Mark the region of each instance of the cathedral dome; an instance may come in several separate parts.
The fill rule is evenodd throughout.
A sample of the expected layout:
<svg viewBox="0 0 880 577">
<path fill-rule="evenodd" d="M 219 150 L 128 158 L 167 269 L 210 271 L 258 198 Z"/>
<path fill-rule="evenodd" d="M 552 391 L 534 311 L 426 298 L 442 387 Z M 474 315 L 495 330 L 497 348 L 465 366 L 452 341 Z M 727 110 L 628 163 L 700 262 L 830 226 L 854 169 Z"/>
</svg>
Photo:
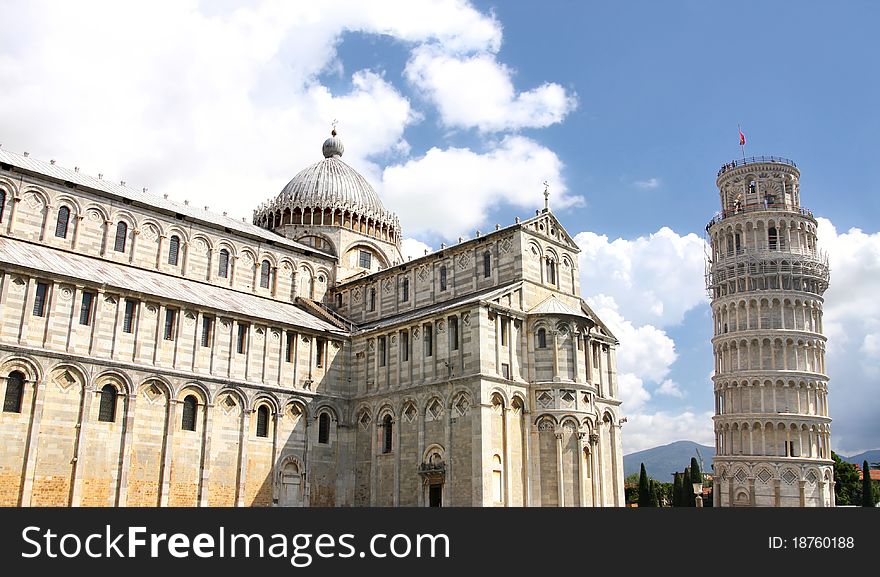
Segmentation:
<svg viewBox="0 0 880 577">
<path fill-rule="evenodd" d="M 254 224 L 271 229 L 290 224 L 297 225 L 340 226 L 375 236 L 396 244 L 400 243 L 400 228 L 398 216 L 385 208 L 376 192 L 363 176 L 341 159 L 345 147 L 334 130 L 331 135 L 321 146 L 324 159 L 305 168 L 292 178 L 277 197 L 257 209 L 254 215 Z"/>
</svg>

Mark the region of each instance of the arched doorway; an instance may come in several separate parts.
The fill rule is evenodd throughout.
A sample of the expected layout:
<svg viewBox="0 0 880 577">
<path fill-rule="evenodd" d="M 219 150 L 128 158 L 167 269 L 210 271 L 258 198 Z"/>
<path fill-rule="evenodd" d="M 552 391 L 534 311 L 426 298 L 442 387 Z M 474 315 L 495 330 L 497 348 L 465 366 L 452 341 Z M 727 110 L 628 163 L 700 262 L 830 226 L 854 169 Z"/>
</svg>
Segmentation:
<svg viewBox="0 0 880 577">
<path fill-rule="evenodd" d="M 302 494 L 302 475 L 299 467 L 297 463 L 293 461 L 288 461 L 282 468 L 280 477 L 281 483 L 279 499 L 279 505 L 283 507 L 303 507 Z"/>
<path fill-rule="evenodd" d="M 419 473 L 422 478 L 424 490 L 425 505 L 432 507 L 442 507 L 444 503 L 444 497 L 443 493 L 446 477 L 446 467 L 444 449 L 438 445 L 433 445 L 425 451 L 422 463 L 419 468 Z"/>
</svg>

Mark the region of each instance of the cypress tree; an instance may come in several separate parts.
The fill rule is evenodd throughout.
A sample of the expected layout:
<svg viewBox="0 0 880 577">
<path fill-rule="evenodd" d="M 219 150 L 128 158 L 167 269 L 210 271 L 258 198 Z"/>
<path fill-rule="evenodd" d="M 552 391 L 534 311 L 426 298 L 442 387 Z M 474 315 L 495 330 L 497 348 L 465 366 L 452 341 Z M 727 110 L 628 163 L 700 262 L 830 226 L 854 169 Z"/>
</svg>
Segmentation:
<svg viewBox="0 0 880 577">
<path fill-rule="evenodd" d="M 638 507 L 651 507 L 651 499 L 649 482 L 644 464 L 642 462 L 640 470 L 639 486 L 638 491 Z"/>
<path fill-rule="evenodd" d="M 863 463 L 862 499 L 862 507 L 874 507 L 875 505 L 872 483 L 870 473 L 870 467 L 866 459 Z"/>
<path fill-rule="evenodd" d="M 673 488 L 672 503 L 672 507 L 678 507 L 682 506 L 681 499 L 682 483 L 681 474 L 675 471 L 674 476 Z"/>
<path fill-rule="evenodd" d="M 651 506 L 652 507 L 660 507 L 659 485 L 654 479 L 650 479 Z"/>
<path fill-rule="evenodd" d="M 690 468 L 686 467 L 682 475 L 681 502 L 681 506 L 686 507 L 695 507 L 695 502 L 692 487 L 690 483 Z"/>
</svg>

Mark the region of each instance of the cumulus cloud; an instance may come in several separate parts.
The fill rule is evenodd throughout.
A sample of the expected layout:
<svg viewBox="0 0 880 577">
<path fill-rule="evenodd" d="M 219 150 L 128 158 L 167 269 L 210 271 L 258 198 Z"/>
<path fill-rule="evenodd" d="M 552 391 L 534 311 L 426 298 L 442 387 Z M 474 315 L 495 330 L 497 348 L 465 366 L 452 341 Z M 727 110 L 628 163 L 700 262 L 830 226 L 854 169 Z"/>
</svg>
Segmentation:
<svg viewBox="0 0 880 577">
<path fill-rule="evenodd" d="M 703 285 L 704 242 L 694 234 L 679 235 L 665 226 L 653 234 L 630 240 L 619 238 L 610 242 L 608 237 L 582 231 L 574 237 L 582 251 L 580 257 L 581 284 L 588 303 L 619 340 L 618 359 L 619 396 L 623 402 L 622 409 L 629 421 L 622 438 L 627 453 L 682 439 L 713 443 L 712 419 L 689 410 L 680 414 L 658 411 L 652 405 L 656 397 L 683 399 L 686 391 L 668 376 L 678 357 L 674 342 L 664 328 L 681 322 L 685 313 L 707 301 Z"/>
<path fill-rule="evenodd" d="M 428 254 L 434 250 L 431 247 L 425 243 L 413 238 L 404 238 L 401 243 L 401 252 L 404 260 L 415 259 L 425 255 L 427 250 Z"/>
<path fill-rule="evenodd" d="M 832 447 L 846 455 L 880 447 L 880 397 L 877 393 L 877 381 L 880 372 L 880 301 L 877 297 L 877 289 L 880 285 L 880 232 L 866 233 L 856 227 L 840 234 L 830 220 L 818 218 L 819 248 L 827 252 L 831 271 L 831 284 L 824 296 L 823 327 L 828 340 L 826 347 L 826 369 L 829 376 L 829 412 L 833 420 Z"/>
<path fill-rule="evenodd" d="M 478 226 L 485 222 L 490 209 L 502 202 L 525 208 L 534 208 L 541 202 L 542 180 L 554 182 L 554 206 L 562 208 L 583 203 L 582 197 L 568 195 L 562 173 L 563 165 L 555 153 L 531 139 L 521 136 L 506 136 L 492 151 L 483 153 L 464 148 L 431 148 L 424 156 L 384 168 L 381 187 L 385 201 L 397 211 L 409 234 L 434 233 L 452 241 L 459 236 L 470 236 Z"/>
<path fill-rule="evenodd" d="M 661 183 L 660 179 L 656 177 L 653 177 L 646 180 L 635 181 L 634 184 L 637 188 L 644 189 L 655 189 L 659 187 Z"/>
<path fill-rule="evenodd" d="M 488 132 L 545 127 L 562 121 L 565 116 L 576 107 L 576 98 L 559 85 L 547 82 L 538 87 L 517 94 L 512 81 L 513 72 L 497 60 L 495 55 L 487 52 L 464 56 L 449 53 L 445 46 L 426 45 L 415 50 L 406 68 L 406 78 L 419 88 L 436 106 L 445 125 L 460 128 L 474 128 Z"/>
<path fill-rule="evenodd" d="M 656 390 L 657 394 L 680 398 L 684 398 L 684 393 L 681 389 L 678 384 L 673 381 L 669 379 L 665 379 Z"/>
<path fill-rule="evenodd" d="M 591 232 L 581 232 L 574 237 L 582 251 L 579 258 L 582 288 L 591 295 L 613 295 L 622 315 L 636 325 L 647 324 L 667 326 L 679 323 L 687 311 L 708 300 L 704 287 L 704 268 L 705 242 L 695 234 L 679 235 L 667 227 L 662 227 L 655 233 L 630 240 L 619 238 L 609 242 L 609 237 Z"/>
<path fill-rule="evenodd" d="M 320 160 L 320 145 L 336 117 L 347 148 L 346 160 L 375 176 L 382 172 L 367 157 L 382 153 L 407 154 L 403 130 L 419 118 L 406 97 L 376 70 L 352 71 L 349 93 L 335 94 L 318 82 L 321 72 L 339 66 L 336 45 L 347 31 L 391 35 L 413 49 L 426 42 L 455 51 L 499 50 L 502 28 L 492 15 L 484 15 L 462 0 L 364 2 L 344 0 L 328 4 L 265 0 L 255 3 L 209 3 L 161 0 L 148 3 L 97 1 L 72 3 L 45 1 L 15 3 L 4 7 L 5 20 L 16 23 L 0 35 L 0 121 L 6 148 L 23 151 L 95 174 L 100 172 L 150 190 L 239 215 L 250 215 L 257 199 L 269 197 L 306 164 Z"/>
</svg>

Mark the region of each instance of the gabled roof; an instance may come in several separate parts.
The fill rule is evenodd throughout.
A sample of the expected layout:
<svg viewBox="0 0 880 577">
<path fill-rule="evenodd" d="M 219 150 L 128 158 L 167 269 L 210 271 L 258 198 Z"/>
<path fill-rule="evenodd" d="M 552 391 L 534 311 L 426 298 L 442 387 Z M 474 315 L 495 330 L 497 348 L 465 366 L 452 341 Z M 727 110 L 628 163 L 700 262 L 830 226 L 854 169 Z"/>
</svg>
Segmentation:
<svg viewBox="0 0 880 577">
<path fill-rule="evenodd" d="M 80 280 L 87 284 L 104 285 L 148 298 L 155 297 L 174 301 L 195 307 L 248 317 L 265 319 L 270 324 L 274 322 L 343 335 L 348 334 L 333 325 L 308 313 L 295 305 L 212 285 L 121 264 L 62 251 L 48 247 L 0 236 L 0 268 L 6 263 L 25 269 L 35 271 L 34 275 Z"/>
<path fill-rule="evenodd" d="M 556 242 L 566 246 L 571 250 L 576 253 L 580 252 L 580 248 L 553 213 L 548 210 L 547 212 L 541 212 L 535 216 L 521 222 L 518 226 L 533 233 L 544 237 L 551 242 Z M 548 221 L 544 231 L 539 228 L 542 220 Z M 556 237 L 550 234 L 551 229 L 556 231 Z"/>
<path fill-rule="evenodd" d="M 46 162 L 0 149 L 0 163 L 11 165 L 23 171 L 36 174 L 60 182 L 69 182 L 85 188 L 132 201 L 148 207 L 175 214 L 180 214 L 194 221 L 201 222 L 213 227 L 223 229 L 227 228 L 233 231 L 300 252 L 306 251 L 335 260 L 336 258 L 315 248 L 292 240 L 248 222 L 215 213 L 196 207 L 162 198 L 127 186 L 98 178 L 51 163 Z"/>
</svg>

